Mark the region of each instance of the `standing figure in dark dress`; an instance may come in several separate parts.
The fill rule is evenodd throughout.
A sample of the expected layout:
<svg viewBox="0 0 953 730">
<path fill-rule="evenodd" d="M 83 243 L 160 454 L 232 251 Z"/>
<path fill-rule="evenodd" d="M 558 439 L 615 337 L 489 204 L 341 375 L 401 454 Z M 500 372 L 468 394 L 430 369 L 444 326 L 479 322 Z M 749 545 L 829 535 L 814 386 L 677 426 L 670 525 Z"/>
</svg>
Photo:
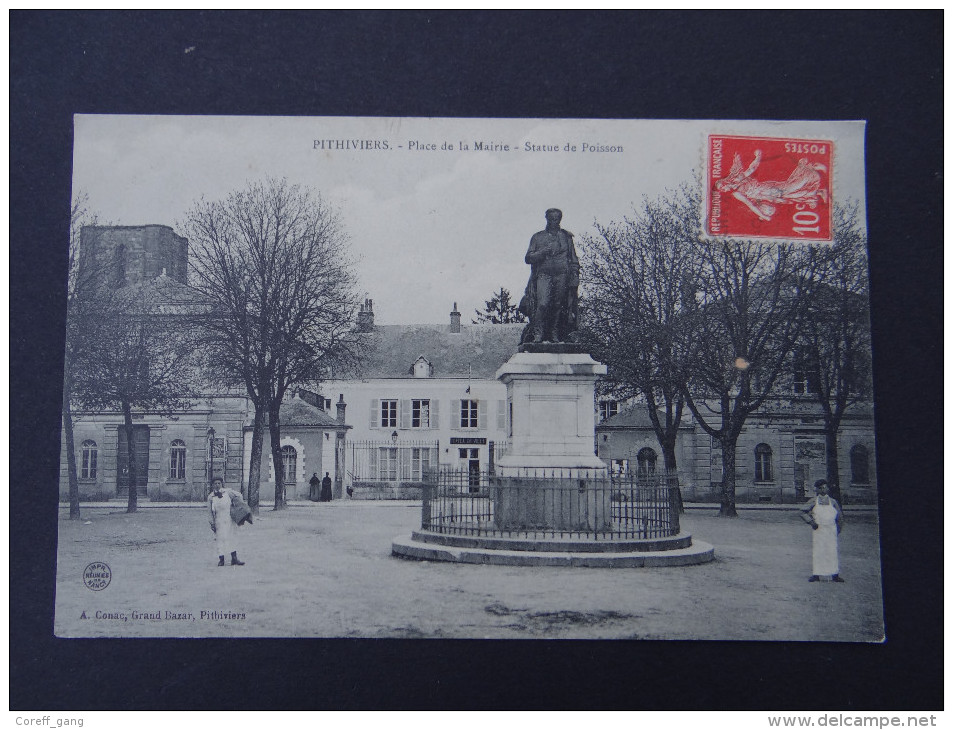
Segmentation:
<svg viewBox="0 0 953 730">
<path fill-rule="evenodd" d="M 317 476 L 316 472 L 314 472 L 312 477 L 309 481 L 309 499 L 312 501 L 320 501 L 320 489 L 321 481 Z"/>
<path fill-rule="evenodd" d="M 327 471 L 321 483 L 321 501 L 326 502 L 332 501 L 332 480 Z"/>
<path fill-rule="evenodd" d="M 579 263 L 573 244 L 573 234 L 560 227 L 563 212 L 553 207 L 545 212 L 547 224 L 546 229 L 533 235 L 524 261 L 531 265 L 531 275 L 518 309 L 529 318 L 529 324 L 524 330 L 520 344 L 547 342 L 569 342 L 577 327 L 577 289 L 579 281 Z"/>
</svg>

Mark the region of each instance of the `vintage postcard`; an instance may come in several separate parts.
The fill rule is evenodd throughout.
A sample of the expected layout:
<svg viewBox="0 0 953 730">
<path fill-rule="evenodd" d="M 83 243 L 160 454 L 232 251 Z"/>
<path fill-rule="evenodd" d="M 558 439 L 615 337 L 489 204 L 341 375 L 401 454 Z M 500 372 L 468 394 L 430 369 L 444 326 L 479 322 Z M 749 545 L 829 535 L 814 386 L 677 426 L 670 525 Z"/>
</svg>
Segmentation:
<svg viewBox="0 0 953 730">
<path fill-rule="evenodd" d="M 74 124 L 73 193 L 54 633 L 61 638 L 215 637 L 641 639 L 880 642 L 884 637 L 870 332 L 863 122 L 250 117 L 77 115 Z"/>
</svg>

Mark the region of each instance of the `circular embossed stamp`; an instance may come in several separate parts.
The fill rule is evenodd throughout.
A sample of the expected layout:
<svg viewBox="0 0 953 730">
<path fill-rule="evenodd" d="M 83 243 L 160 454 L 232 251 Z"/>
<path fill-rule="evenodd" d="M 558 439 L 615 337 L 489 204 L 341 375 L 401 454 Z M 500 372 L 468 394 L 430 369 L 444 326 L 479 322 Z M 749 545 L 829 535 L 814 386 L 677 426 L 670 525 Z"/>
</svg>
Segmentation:
<svg viewBox="0 0 953 730">
<path fill-rule="evenodd" d="M 107 563 L 101 562 L 92 562 L 86 566 L 83 572 L 83 581 L 87 588 L 91 590 L 98 591 L 105 589 L 109 584 L 111 580 L 111 570 Z"/>
</svg>

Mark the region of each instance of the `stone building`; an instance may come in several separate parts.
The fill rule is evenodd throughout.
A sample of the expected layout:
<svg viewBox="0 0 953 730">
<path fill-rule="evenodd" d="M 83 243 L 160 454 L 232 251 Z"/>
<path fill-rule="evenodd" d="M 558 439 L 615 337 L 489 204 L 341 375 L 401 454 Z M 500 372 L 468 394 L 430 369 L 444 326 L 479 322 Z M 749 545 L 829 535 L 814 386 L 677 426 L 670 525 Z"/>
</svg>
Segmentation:
<svg viewBox="0 0 953 730">
<path fill-rule="evenodd" d="M 134 434 L 138 472 L 137 486 L 140 497 L 153 501 L 203 501 L 206 497 L 209 483 L 214 476 L 222 477 L 227 485 L 246 495 L 254 408 L 248 398 L 236 393 L 209 393 L 193 403 L 190 409 L 168 414 L 134 411 Z M 117 412 L 80 412 L 75 413 L 74 429 L 80 498 L 87 501 L 125 499 L 128 493 L 127 453 L 122 415 Z M 326 443 L 333 444 L 339 425 L 334 417 L 296 396 L 282 405 L 282 467 L 287 499 L 307 499 L 309 495 L 308 481 L 313 473 L 333 472 L 333 450 L 328 462 Z M 266 430 L 263 451 L 260 490 L 261 499 L 270 501 L 274 493 L 275 473 L 268 434 Z M 68 500 L 68 480 L 64 438 L 61 455 L 60 497 Z"/>
<path fill-rule="evenodd" d="M 171 227 L 163 225 L 146 225 L 142 226 L 84 226 L 81 231 L 80 252 L 85 264 L 100 273 L 104 283 L 114 288 L 141 283 L 155 279 L 164 273 L 171 280 L 183 285 L 188 285 L 188 240 L 174 233 Z"/>
<path fill-rule="evenodd" d="M 736 500 L 740 503 L 794 503 L 813 494 L 813 481 L 826 477 L 825 441 L 820 408 L 810 397 L 795 397 L 766 402 L 762 409 L 748 419 L 738 441 L 736 451 Z M 645 404 L 634 404 L 596 425 L 597 454 L 616 472 L 652 473 L 664 469 L 664 460 Z M 872 409 L 869 404 L 857 404 L 847 410 L 838 437 L 838 461 L 841 490 L 845 503 L 875 503 L 878 497 L 874 453 L 874 433 Z M 676 440 L 676 459 L 684 500 L 719 502 L 722 473 L 721 451 L 718 443 L 700 427 L 686 409 Z"/>
<path fill-rule="evenodd" d="M 464 325 L 455 303 L 446 325 L 374 325 L 373 301 L 367 299 L 360 314 L 360 328 L 367 333 L 371 350 L 357 374 L 322 384 L 322 393 L 343 396 L 348 406 L 350 431 L 343 480 L 355 498 L 374 499 L 420 496 L 419 483 L 442 467 L 464 471 L 477 483 L 507 441 L 506 387 L 494 377 L 497 370 L 517 350 L 523 325 Z"/>
<path fill-rule="evenodd" d="M 167 414 L 133 410 L 134 438 L 139 475 L 136 486 L 141 498 L 157 501 L 204 501 L 211 478 L 220 475 L 229 486 L 246 494 L 254 407 L 242 390 L 199 385 L 200 394 L 187 409 Z M 104 284 L 111 287 L 134 286 L 151 280 L 161 297 L 160 310 L 169 316 L 187 315 L 207 306 L 188 284 L 188 242 L 165 225 L 142 226 L 86 227 L 81 232 L 81 256 L 85 257 L 84 265 L 94 266 Z M 308 498 L 310 475 L 334 470 L 334 442 L 345 430 L 343 408 L 333 417 L 313 398 L 311 404 L 297 394 L 282 405 L 282 467 L 288 499 Z M 125 499 L 128 493 L 128 456 L 122 415 L 118 412 L 93 412 L 74 409 L 74 439 L 81 500 Z M 266 502 L 274 496 L 275 472 L 266 429 L 259 494 Z M 68 478 L 64 437 L 61 447 L 60 497 L 68 500 Z"/>
</svg>

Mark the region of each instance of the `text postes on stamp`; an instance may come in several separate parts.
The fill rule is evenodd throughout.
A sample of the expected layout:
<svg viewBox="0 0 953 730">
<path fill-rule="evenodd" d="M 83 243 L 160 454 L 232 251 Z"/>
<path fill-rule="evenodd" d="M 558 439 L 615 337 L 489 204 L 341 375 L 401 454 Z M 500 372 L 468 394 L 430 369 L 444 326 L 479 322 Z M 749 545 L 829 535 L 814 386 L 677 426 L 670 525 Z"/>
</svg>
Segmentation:
<svg viewBox="0 0 953 730">
<path fill-rule="evenodd" d="M 809 139 L 719 135 L 709 135 L 706 162 L 704 225 L 706 235 L 719 237 L 762 238 L 790 241 L 828 242 L 832 240 L 831 205 L 833 146 L 831 141 Z"/>
</svg>

